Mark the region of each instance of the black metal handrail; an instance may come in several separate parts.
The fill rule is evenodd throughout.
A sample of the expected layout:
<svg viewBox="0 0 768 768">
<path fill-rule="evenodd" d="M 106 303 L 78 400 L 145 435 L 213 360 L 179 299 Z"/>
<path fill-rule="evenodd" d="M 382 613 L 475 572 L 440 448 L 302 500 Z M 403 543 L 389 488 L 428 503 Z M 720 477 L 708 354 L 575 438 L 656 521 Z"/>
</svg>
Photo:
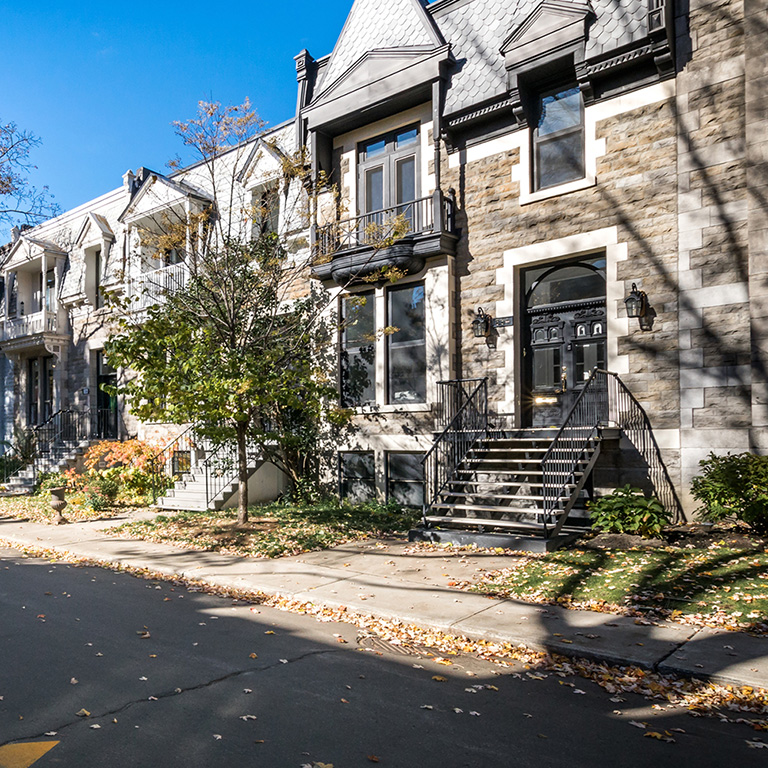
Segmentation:
<svg viewBox="0 0 768 768">
<path fill-rule="evenodd" d="M 225 442 L 215 447 L 203 463 L 205 471 L 206 505 L 210 505 L 219 494 L 239 476 L 237 446 L 235 442 Z"/>
<path fill-rule="evenodd" d="M 676 521 L 682 518 L 682 508 L 662 457 L 646 412 L 616 373 L 594 368 L 542 460 L 544 509 L 552 516 L 557 514 L 559 503 L 569 495 L 567 489 L 575 483 L 577 474 L 583 466 L 591 444 L 598 435 L 600 427 L 612 425 L 620 429 L 643 457 L 657 497 L 667 510 L 671 510 Z"/>
<path fill-rule="evenodd" d="M 10 445 L 0 458 L 0 482 L 4 488 L 12 477 L 28 466 L 34 461 L 34 455 L 30 452 L 34 450 L 34 444 L 31 430 L 29 430 L 24 438 L 29 442 L 27 449 L 18 445 Z"/>
<path fill-rule="evenodd" d="M 91 409 L 80 410 L 72 409 L 61 409 L 50 416 L 45 422 L 33 428 L 35 443 L 35 454 L 32 464 L 35 480 L 41 470 L 55 468 L 56 459 L 61 459 L 74 448 L 91 437 Z"/>
<path fill-rule="evenodd" d="M 366 246 L 375 247 L 387 242 L 390 238 L 430 232 L 437 230 L 453 232 L 454 200 L 451 194 L 445 196 L 438 190 L 435 194 L 317 227 L 315 237 L 316 255 L 321 258 L 329 256 L 338 251 Z"/>
<path fill-rule="evenodd" d="M 150 459 L 152 483 L 152 494 L 153 504 L 183 473 L 191 471 L 193 451 L 197 451 L 199 440 L 195 433 L 195 425 L 191 425 L 184 430 L 161 450 Z"/>
<path fill-rule="evenodd" d="M 488 429 L 488 377 L 482 379 L 458 380 L 437 383 L 447 394 L 441 399 L 449 409 L 455 408 L 455 412 L 422 461 L 424 468 L 425 490 L 423 512 L 425 526 L 427 510 L 434 504 L 442 490 L 452 478 L 458 467 L 479 440 L 486 436 Z M 467 393 L 465 383 L 475 383 L 474 388 Z"/>
</svg>

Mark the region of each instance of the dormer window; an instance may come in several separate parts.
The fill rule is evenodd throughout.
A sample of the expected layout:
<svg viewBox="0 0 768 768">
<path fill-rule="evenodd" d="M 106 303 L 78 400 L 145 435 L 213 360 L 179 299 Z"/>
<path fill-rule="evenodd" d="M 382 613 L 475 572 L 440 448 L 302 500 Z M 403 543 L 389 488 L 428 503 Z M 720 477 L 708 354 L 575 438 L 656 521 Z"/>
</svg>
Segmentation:
<svg viewBox="0 0 768 768">
<path fill-rule="evenodd" d="M 253 234 L 254 238 L 270 234 L 278 234 L 279 230 L 280 201 L 278 184 L 271 184 L 266 186 L 260 186 L 253 192 Z"/>
<path fill-rule="evenodd" d="M 585 174 L 584 153 L 584 108 L 582 94 L 578 86 L 548 90 L 539 93 L 537 103 L 537 123 L 532 137 L 534 166 L 533 171 L 535 189 L 540 190 L 584 178 Z"/>
</svg>

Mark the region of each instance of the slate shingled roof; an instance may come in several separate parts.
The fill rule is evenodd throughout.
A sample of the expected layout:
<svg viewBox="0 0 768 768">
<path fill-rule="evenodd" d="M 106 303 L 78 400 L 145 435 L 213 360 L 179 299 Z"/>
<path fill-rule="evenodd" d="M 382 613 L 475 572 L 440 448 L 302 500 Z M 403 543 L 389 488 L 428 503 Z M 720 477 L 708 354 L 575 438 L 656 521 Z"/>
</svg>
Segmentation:
<svg viewBox="0 0 768 768">
<path fill-rule="evenodd" d="M 443 43 L 437 34 L 419 0 L 356 0 L 334 49 L 319 90 L 331 85 L 368 51 L 379 49 L 419 46 L 433 48 Z"/>
<path fill-rule="evenodd" d="M 504 61 L 499 51 L 503 42 L 513 28 L 525 19 L 541 0 L 470 0 L 463 2 L 436 4 L 434 18 L 445 39 L 451 43 L 453 54 L 457 61 L 445 105 L 447 114 L 460 111 L 504 93 L 506 89 L 506 82 Z M 634 42 L 647 34 L 647 0 L 590 0 L 597 18 L 590 28 L 586 52 L 588 58 L 600 55 Z"/>
</svg>

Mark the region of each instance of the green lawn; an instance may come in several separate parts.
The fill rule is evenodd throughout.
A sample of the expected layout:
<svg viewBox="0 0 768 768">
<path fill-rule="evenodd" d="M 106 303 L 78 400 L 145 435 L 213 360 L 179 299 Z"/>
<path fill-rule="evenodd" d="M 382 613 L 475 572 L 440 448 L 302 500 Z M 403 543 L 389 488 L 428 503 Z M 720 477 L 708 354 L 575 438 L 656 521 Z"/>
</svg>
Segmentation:
<svg viewBox="0 0 768 768">
<path fill-rule="evenodd" d="M 746 627 L 768 633 L 768 554 L 763 550 L 741 550 L 712 545 L 705 549 L 665 548 L 644 550 L 565 550 L 539 557 L 525 558 L 515 567 L 483 574 L 476 582 L 464 586 L 483 593 L 537 602 L 555 602 L 608 610 L 616 606 L 654 618 L 663 617 L 686 621 L 703 621 L 721 626 Z"/>
<path fill-rule="evenodd" d="M 415 517 L 396 508 L 374 504 L 352 505 L 329 502 L 310 506 L 294 506 L 271 504 L 249 508 L 249 524 L 241 528 L 236 525 L 236 510 L 197 512 L 183 512 L 170 516 L 160 515 L 150 521 L 129 523 L 114 529 L 119 535 L 158 542 L 170 543 L 189 548 L 254 557 L 279 557 L 335 546 L 349 541 L 406 532 L 415 522 Z"/>
</svg>

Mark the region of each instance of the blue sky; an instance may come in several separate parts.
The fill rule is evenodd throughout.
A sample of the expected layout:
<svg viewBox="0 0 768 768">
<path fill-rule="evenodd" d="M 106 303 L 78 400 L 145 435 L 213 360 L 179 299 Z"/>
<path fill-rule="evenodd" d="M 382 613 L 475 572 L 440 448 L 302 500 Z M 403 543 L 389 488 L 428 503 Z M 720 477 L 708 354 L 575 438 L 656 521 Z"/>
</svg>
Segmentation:
<svg viewBox="0 0 768 768">
<path fill-rule="evenodd" d="M 134 0 L 129 3 L 30 0 L 0 1 L 0 119 L 32 131 L 44 141 L 31 156 L 38 168 L 31 177 L 36 186 L 47 184 L 64 211 L 119 186 L 123 172 L 143 165 L 163 172 L 166 162 L 183 149 L 170 123 L 193 116 L 199 99 L 214 99 L 226 104 L 240 103 L 248 96 L 262 118 L 273 126 L 294 115 L 296 86 L 293 56 L 306 47 L 315 58 L 331 52 L 353 0 L 294 0 L 290 3 L 233 1 L 222 5 L 206 0 Z"/>
</svg>

